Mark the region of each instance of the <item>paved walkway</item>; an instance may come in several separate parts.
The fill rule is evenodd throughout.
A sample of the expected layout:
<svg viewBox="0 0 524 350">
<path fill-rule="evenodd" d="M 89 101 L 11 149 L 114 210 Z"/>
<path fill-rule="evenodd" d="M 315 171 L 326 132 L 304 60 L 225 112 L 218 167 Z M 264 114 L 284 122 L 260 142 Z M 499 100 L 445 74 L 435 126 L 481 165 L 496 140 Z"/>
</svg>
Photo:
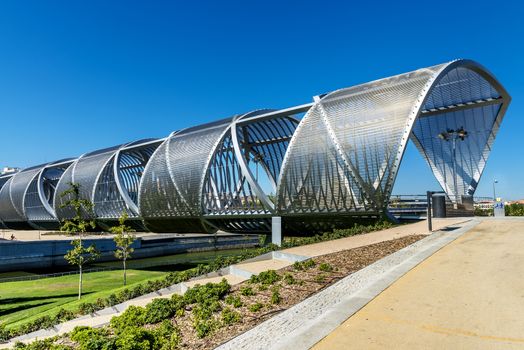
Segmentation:
<svg viewBox="0 0 524 350">
<path fill-rule="evenodd" d="M 313 257 L 369 245 L 412 235 L 429 234 L 427 230 L 427 221 L 423 220 L 415 223 L 397 226 L 389 229 L 373 232 L 366 234 L 358 235 L 347 238 L 329 241 L 303 246 L 287 249 L 284 252 L 302 256 L 308 256 Z M 471 218 L 445 218 L 441 219 L 433 219 L 433 230 L 437 231 L 445 227 L 462 223 L 471 220 Z"/>
<path fill-rule="evenodd" d="M 430 257 L 398 280 L 316 345 L 314 349 L 500 349 L 524 349 L 524 220 L 509 219 L 505 220 L 488 219 Z"/>
</svg>

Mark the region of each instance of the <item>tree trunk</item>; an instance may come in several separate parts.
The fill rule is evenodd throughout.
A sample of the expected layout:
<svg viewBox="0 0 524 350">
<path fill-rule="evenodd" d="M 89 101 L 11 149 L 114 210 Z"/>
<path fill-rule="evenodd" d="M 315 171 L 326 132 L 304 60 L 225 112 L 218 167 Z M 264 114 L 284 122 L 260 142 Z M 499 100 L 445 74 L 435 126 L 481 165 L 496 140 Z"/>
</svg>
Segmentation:
<svg viewBox="0 0 524 350">
<path fill-rule="evenodd" d="M 123 261 L 124 275 L 124 286 L 126 286 L 126 261 L 125 257 Z"/>
<path fill-rule="evenodd" d="M 82 299 L 81 298 L 82 292 L 82 265 L 79 265 L 79 283 L 78 300 Z"/>
</svg>

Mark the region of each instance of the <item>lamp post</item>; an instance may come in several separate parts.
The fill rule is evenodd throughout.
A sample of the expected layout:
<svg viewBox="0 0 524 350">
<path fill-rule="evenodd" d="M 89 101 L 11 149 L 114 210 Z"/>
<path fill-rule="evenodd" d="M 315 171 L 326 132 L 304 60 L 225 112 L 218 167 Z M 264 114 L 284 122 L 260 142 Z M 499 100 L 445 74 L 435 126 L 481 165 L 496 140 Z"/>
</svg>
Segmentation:
<svg viewBox="0 0 524 350">
<path fill-rule="evenodd" d="M 499 183 L 498 182 L 498 180 L 494 179 L 493 184 L 493 198 L 494 204 L 497 200 L 495 199 L 497 198 L 496 195 L 495 184 Z"/>
<path fill-rule="evenodd" d="M 259 163 L 264 160 L 264 155 L 260 153 L 256 153 L 253 159 L 254 163 L 255 161 L 256 169 L 256 180 L 258 183 L 258 179 Z"/>
<path fill-rule="evenodd" d="M 458 207 L 458 190 L 457 181 L 456 158 L 456 144 L 457 140 L 464 141 L 467 136 L 468 136 L 468 132 L 463 129 L 465 128 L 461 127 L 458 130 L 448 129 L 447 130 L 438 134 L 438 137 L 442 140 L 447 142 L 450 141 L 452 142 L 452 146 L 453 178 L 454 194 L 455 200 L 453 204 L 455 209 L 459 208 Z"/>
</svg>

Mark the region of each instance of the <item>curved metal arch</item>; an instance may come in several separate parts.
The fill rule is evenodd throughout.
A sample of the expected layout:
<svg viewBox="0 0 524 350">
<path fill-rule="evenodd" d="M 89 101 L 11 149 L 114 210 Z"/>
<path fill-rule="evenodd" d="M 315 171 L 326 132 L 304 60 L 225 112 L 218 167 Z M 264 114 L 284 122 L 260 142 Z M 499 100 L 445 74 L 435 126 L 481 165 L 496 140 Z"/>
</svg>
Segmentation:
<svg viewBox="0 0 524 350">
<path fill-rule="evenodd" d="M 67 170 L 71 169 L 69 182 L 69 176 L 62 176 L 57 185 L 57 189 L 54 200 L 54 207 L 58 220 L 63 220 L 72 217 L 74 214 L 67 208 L 61 208 L 61 204 L 65 202 L 61 196 L 62 192 L 68 189 L 68 182 L 79 183 L 80 197 L 88 200 L 94 203 L 96 193 L 95 192 L 100 176 L 108 163 L 114 156 L 117 151 L 123 145 L 119 145 L 86 153 L 79 157 Z M 93 213 L 96 217 L 96 205 Z"/>
<path fill-rule="evenodd" d="M 47 164 L 47 165 L 42 168 L 38 175 L 37 184 L 37 194 L 41 204 L 42 208 L 46 211 L 49 216 L 49 220 L 57 220 L 56 213 L 54 209 L 54 196 L 56 192 L 60 179 L 70 166 L 74 163 L 74 159 L 67 159 Z M 51 197 L 48 200 L 45 196 L 45 188 L 47 177 L 46 173 L 54 169 L 59 169 L 61 172 L 58 177 L 56 185 Z M 28 215 L 28 220 L 33 221 Z M 48 201 L 51 200 L 51 203 Z"/>
<path fill-rule="evenodd" d="M 11 184 L 13 180 L 13 177 L 11 177 L 5 182 L 4 186 L 0 190 L 0 219 L 5 223 L 12 221 L 23 221 L 24 219 L 16 209 L 11 197 Z"/>
<path fill-rule="evenodd" d="M 74 182 L 73 173 L 74 175 L 74 170 L 79 159 L 83 157 L 85 153 L 78 158 L 74 160 L 70 166 L 66 169 L 57 183 L 55 192 L 54 194 L 52 207 L 56 217 L 59 222 L 63 220 L 74 216 L 74 213 L 68 208 L 61 208 L 62 201 L 62 197 L 61 196 L 62 192 L 68 189 L 68 183 Z"/>
<path fill-rule="evenodd" d="M 139 172 L 144 172 L 146 167 L 154 152 L 162 141 L 160 140 L 148 140 L 148 142 L 132 144 L 125 147 L 120 148 L 115 156 L 115 160 L 113 164 L 113 174 L 118 189 L 128 208 L 132 211 L 131 215 L 135 216 L 139 216 L 138 199 L 132 200 L 130 193 L 129 194 L 131 185 L 136 186 L 137 197 L 139 192 L 139 186 L 142 176 L 138 174 L 131 179 L 129 174 L 124 174 L 121 168 L 121 165 L 125 159 L 130 158 L 138 162 L 138 158 L 142 157 L 143 158 L 147 157 L 147 159 L 143 159 L 143 162 L 139 162 L 139 164 L 131 164 L 131 159 L 127 160 L 126 166 L 129 167 L 133 166 L 135 169 L 142 168 Z M 127 181 L 123 181 L 124 176 Z"/>
<path fill-rule="evenodd" d="M 274 204 L 262 188 L 261 184 L 270 185 L 276 191 L 276 182 L 289 140 L 299 122 L 289 114 L 279 114 L 271 110 L 258 110 L 238 117 L 229 127 L 216 145 L 208 163 L 202 188 L 203 212 L 204 218 L 217 227 L 232 232 L 267 232 L 271 230 L 271 225 L 267 218 L 275 213 Z M 260 167 L 264 175 L 262 179 L 255 177 L 253 167 Z"/>
<path fill-rule="evenodd" d="M 179 230 L 192 232 L 201 231 L 207 232 L 214 231 L 202 217 L 201 196 L 201 190 L 206 168 L 208 164 L 210 155 L 218 142 L 236 116 L 197 127 L 187 128 L 177 132 L 173 132 L 158 148 L 154 153 L 144 171 L 144 175 L 141 181 L 138 202 L 139 209 L 145 225 L 159 231 L 167 231 L 174 230 L 176 226 Z"/>
<path fill-rule="evenodd" d="M 250 185 L 254 192 L 257 198 L 261 200 L 265 208 L 271 212 L 274 212 L 275 206 L 269 199 L 261 188 L 257 181 L 255 181 L 254 177 L 245 160 L 245 157 L 243 156 L 237 133 L 237 121 L 234 121 L 230 127 L 232 141 L 236 157 L 242 172 L 244 176 Z M 255 112 L 244 115 L 247 117 L 252 115 L 257 112 Z"/>
<path fill-rule="evenodd" d="M 500 94 L 500 108 L 496 114 L 494 121 L 484 148 L 483 153 L 488 153 L 498 131 L 500 124 L 512 98 L 506 90 L 490 71 L 475 61 L 464 59 L 459 59 L 448 63 L 438 71 L 421 92 L 416 104 L 413 107 L 412 116 L 408 120 L 405 131 L 410 137 L 417 147 L 431 168 L 435 176 L 450 199 L 454 202 L 460 202 L 460 198 L 455 198 L 451 184 L 441 180 L 440 176 L 436 172 L 431 159 L 424 148 L 413 133 L 413 128 L 423 112 L 423 108 L 433 91 L 442 79 L 455 69 L 460 68 L 468 69 L 476 73 L 487 81 L 490 86 Z M 407 136 L 399 149 L 395 168 L 398 169 L 407 143 Z M 390 182 L 388 199 L 391 192 L 396 175 L 396 171 Z M 483 172 L 483 167 L 479 170 L 478 178 L 474 179 L 477 184 Z M 470 191 L 473 193 L 476 187 Z M 468 108 L 475 108 L 473 105 Z"/>
<path fill-rule="evenodd" d="M 336 91 L 315 99 L 315 102 L 301 122 L 291 140 L 278 181 L 278 211 L 280 215 L 304 212 L 318 213 L 335 211 L 349 214 L 360 211 L 358 201 L 365 198 L 363 210 L 367 212 L 379 214 L 386 207 L 398 169 L 414 124 L 422 112 L 422 108 L 433 87 L 449 72 L 458 66 L 472 69 L 488 80 L 503 96 L 503 104 L 489 138 L 493 138 L 509 100 L 501 85 L 481 66 L 469 60 L 459 60 L 448 63 Z M 322 140 L 316 140 L 316 145 L 307 146 L 307 130 L 314 130 Z M 288 171 L 301 172 L 299 178 L 290 182 Z M 300 196 L 302 189 L 310 186 L 310 192 Z M 348 190 L 342 192 L 342 183 L 349 184 Z M 388 130 L 377 129 L 387 127 L 394 131 L 390 135 Z M 318 146 L 319 142 L 328 142 L 323 148 Z M 402 93 L 403 100 L 394 97 Z M 346 174 L 342 176 L 335 176 L 337 172 Z M 309 175 L 309 170 L 313 170 L 315 175 Z M 310 152 L 305 152 L 309 147 L 313 147 Z M 383 135 L 384 141 L 377 139 Z M 317 157 L 315 152 L 323 152 Z M 293 205 L 294 200 L 298 206 Z M 330 110 L 326 111 L 328 105 Z"/>
<path fill-rule="evenodd" d="M 31 186 L 38 177 L 39 174 L 46 165 L 45 164 L 25 169 L 13 175 L 5 184 L 0 192 L 0 197 L 1 207 L 0 211 L 2 221 L 8 226 L 13 225 L 23 227 L 27 225 L 32 228 L 38 228 L 38 226 L 34 224 L 29 220 L 26 211 L 25 205 L 27 193 Z"/>
</svg>

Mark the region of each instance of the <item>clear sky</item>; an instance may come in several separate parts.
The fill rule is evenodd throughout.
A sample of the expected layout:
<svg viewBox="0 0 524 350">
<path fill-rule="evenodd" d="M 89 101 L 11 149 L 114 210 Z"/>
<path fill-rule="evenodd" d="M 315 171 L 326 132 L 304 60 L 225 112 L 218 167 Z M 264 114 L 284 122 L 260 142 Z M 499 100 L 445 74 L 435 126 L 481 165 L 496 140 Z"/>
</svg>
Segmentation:
<svg viewBox="0 0 524 350">
<path fill-rule="evenodd" d="M 524 198 L 524 122 L 522 115 L 524 108 L 524 39 L 523 8 L 518 1 L 406 1 L 189 1 L 33 1 L 13 0 L 0 2 L 0 165 L 26 167 L 141 138 L 167 136 L 171 131 L 258 108 L 282 108 L 309 102 L 314 95 L 458 58 L 468 58 L 478 61 L 492 71 L 512 95 L 513 101 L 507 113 L 476 195 L 492 196 L 492 178 L 498 178 L 497 193 L 508 199 Z M 429 170 L 414 147 L 409 147 L 401 168 L 394 193 L 422 193 L 428 189 L 439 189 Z"/>
</svg>

